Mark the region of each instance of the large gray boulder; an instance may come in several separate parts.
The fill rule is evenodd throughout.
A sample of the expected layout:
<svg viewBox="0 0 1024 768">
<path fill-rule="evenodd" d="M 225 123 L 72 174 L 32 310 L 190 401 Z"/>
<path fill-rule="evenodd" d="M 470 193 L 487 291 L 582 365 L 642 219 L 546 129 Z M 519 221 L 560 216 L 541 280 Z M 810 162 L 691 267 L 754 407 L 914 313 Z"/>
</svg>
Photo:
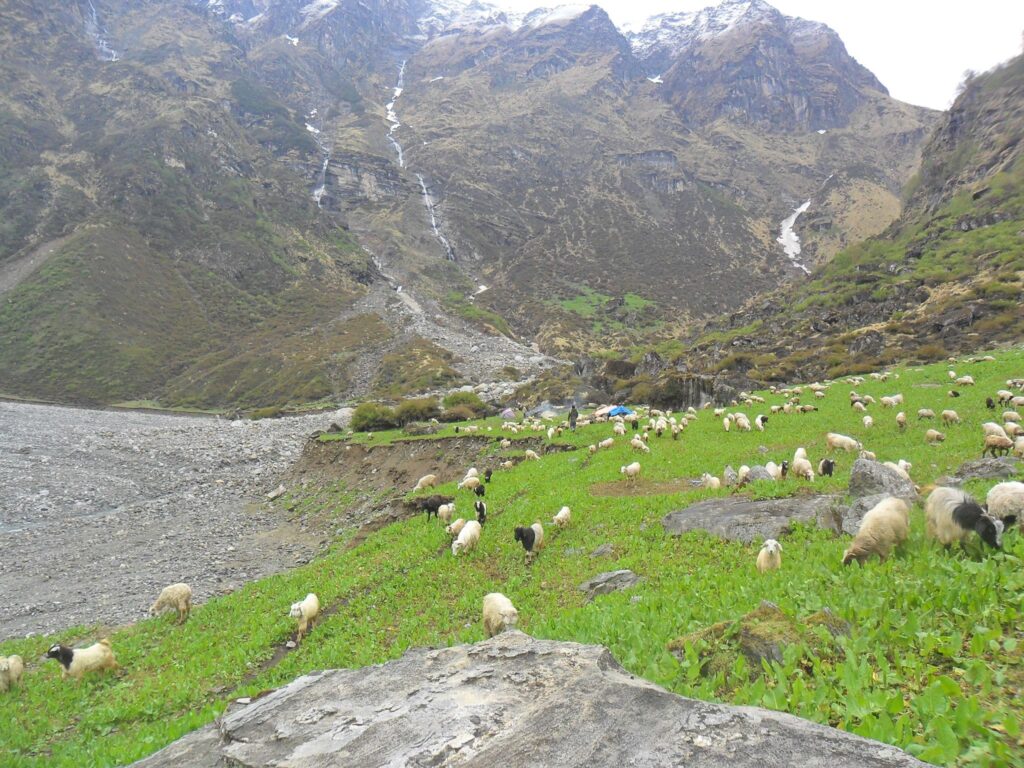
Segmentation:
<svg viewBox="0 0 1024 768">
<path fill-rule="evenodd" d="M 849 494 L 854 498 L 858 498 L 880 494 L 884 494 L 906 499 L 912 502 L 917 499 L 917 493 L 912 481 L 879 462 L 866 459 L 857 459 L 852 466 L 849 487 Z"/>
<path fill-rule="evenodd" d="M 792 522 L 809 522 L 837 532 L 842 518 L 840 497 L 828 495 L 751 501 L 745 498 L 715 498 L 705 500 L 666 515 L 661 523 L 669 535 L 678 535 L 695 530 L 704 530 L 726 539 L 743 541 L 748 543 L 758 539 L 780 538 L 787 533 Z"/>
<path fill-rule="evenodd" d="M 508 632 L 477 644 L 434 650 L 414 650 L 387 664 L 356 669 L 315 672 L 246 705 L 233 705 L 217 723 L 205 727 L 135 765 L 150 768 L 277 768 L 319 768 L 329 766 L 465 766 L 469 768 L 661 767 L 736 768 L 790 765 L 806 768 L 880 768 L 925 766 L 899 749 L 789 715 L 757 708 L 720 705 L 681 697 L 625 672 L 604 647 L 535 639 L 518 632 Z"/>
</svg>

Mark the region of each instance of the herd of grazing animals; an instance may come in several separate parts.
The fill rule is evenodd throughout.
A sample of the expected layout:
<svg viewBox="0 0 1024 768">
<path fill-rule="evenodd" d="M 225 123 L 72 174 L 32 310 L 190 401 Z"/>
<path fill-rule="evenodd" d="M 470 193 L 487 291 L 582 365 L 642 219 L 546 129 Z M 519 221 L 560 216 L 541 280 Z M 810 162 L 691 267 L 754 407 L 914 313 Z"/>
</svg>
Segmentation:
<svg viewBox="0 0 1024 768">
<path fill-rule="evenodd" d="M 924 503 L 925 537 L 947 548 L 975 537 L 991 549 L 1001 548 L 1004 534 L 1024 515 L 1024 483 L 1012 481 L 993 485 L 982 504 L 958 488 L 932 487 Z M 415 507 L 444 523 L 453 558 L 477 550 L 488 518 L 485 490 L 495 470 L 470 468 L 455 489 L 476 495 L 471 519 L 454 518 L 458 498 L 437 494 L 412 499 Z M 875 556 L 883 562 L 910 537 L 910 504 L 901 498 L 885 497 L 865 514 L 857 532 L 841 556 L 842 564 L 865 563 Z M 652 408 L 624 417 L 581 419 L 580 426 L 611 421 L 613 434 L 589 446 L 589 454 L 616 447 L 615 439 L 633 431 L 629 449 L 650 455 L 651 439 L 670 434 L 673 441 L 700 415 L 693 407 L 678 415 Z M 1001 418 L 981 423 L 982 457 L 1013 454 L 1024 459 L 1024 430 L 1018 410 L 1024 403 L 1024 379 L 1010 379 L 1007 387 L 984 399 L 986 408 Z M 795 447 L 792 457 L 764 463 L 765 475 L 778 483 L 790 477 L 812 484 L 817 476 L 833 477 L 840 453 L 875 459 L 875 455 L 854 438 L 831 430 L 824 435 L 827 455 L 813 465 L 804 446 Z M 110 641 L 106 638 L 80 649 L 55 643 L 44 656 L 59 662 L 63 676 L 81 680 L 87 673 L 112 671 L 120 668 Z M 482 620 L 487 637 L 517 627 L 519 615 L 510 599 L 497 591 L 483 597 Z M 176 611 L 178 625 L 187 621 L 191 612 L 192 591 L 188 584 L 178 583 L 165 587 L 148 610 L 154 617 L 166 611 Z M 771 393 L 786 397 L 785 404 L 770 406 L 771 415 L 787 416 L 818 410 L 800 402 L 804 388 L 819 402 L 837 382 L 782 389 L 771 388 Z M 296 643 L 300 642 L 321 615 L 321 604 L 312 591 L 290 607 L 289 615 L 297 621 Z M 726 466 L 723 481 L 708 471 L 692 483 L 713 492 L 728 486 L 737 491 L 749 482 L 755 468 L 743 464 L 737 472 Z M 769 417 L 759 413 L 751 420 L 744 412 L 714 409 L 726 432 L 770 431 Z M 512 538 L 524 548 L 528 564 L 545 548 L 545 532 L 541 521 L 514 527 Z M 23 683 L 25 665 L 20 656 L 0 657 L 0 694 Z M 774 539 L 766 539 L 757 553 L 755 570 L 764 573 L 782 569 L 782 545 Z M 849 393 L 851 409 L 866 430 L 877 423 L 870 413 L 877 400 L 854 390 Z M 640 485 L 642 464 L 635 461 L 621 467 L 622 481 L 633 488 Z M 949 429 L 967 429 L 957 410 L 941 409 L 941 422 Z M 574 521 L 569 506 L 563 506 L 550 520 L 558 533 Z M 913 464 L 902 459 L 882 462 L 890 471 L 909 480 Z M 881 396 L 877 403 L 881 410 L 905 406 L 903 393 Z M 440 485 L 437 473 L 421 476 L 412 491 L 430 490 Z M 742 392 L 732 405 L 758 406 L 765 399 Z M 937 445 L 947 437 L 936 429 L 926 429 L 922 435 L 926 444 Z M 973 377 L 948 372 L 956 387 L 975 387 Z M 909 428 L 905 412 L 900 409 L 892 421 L 901 434 Z M 917 410 L 917 422 L 935 420 L 934 408 L 922 407 Z M 565 424 L 546 430 L 549 442 L 564 433 Z M 515 433 L 526 426 L 508 422 L 501 426 Z M 539 460 L 537 452 L 527 449 L 522 457 L 527 460 Z M 847 377 L 845 381 L 859 386 L 864 377 Z M 500 448 L 512 448 L 511 441 L 502 437 Z M 945 393 L 955 399 L 963 394 L 955 389 Z M 515 462 L 502 461 L 501 468 L 511 468 Z M 883 382 L 889 374 L 871 374 Z M 536 421 L 529 428 L 542 428 Z"/>
</svg>

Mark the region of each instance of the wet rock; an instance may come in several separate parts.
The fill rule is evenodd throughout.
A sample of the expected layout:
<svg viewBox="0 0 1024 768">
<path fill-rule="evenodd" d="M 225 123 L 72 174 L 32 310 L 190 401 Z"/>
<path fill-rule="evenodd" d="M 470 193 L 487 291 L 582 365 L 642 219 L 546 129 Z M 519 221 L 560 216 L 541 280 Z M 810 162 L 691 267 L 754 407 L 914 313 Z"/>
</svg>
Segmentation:
<svg viewBox="0 0 1024 768">
<path fill-rule="evenodd" d="M 899 749 L 785 714 L 752 707 L 735 707 L 683 698 L 627 673 L 604 647 L 535 639 L 513 630 L 479 643 L 435 650 L 416 649 L 386 664 L 362 668 L 314 672 L 246 705 L 232 704 L 219 721 L 188 735 L 136 765 L 142 768 L 210 768 L 223 765 L 252 768 L 327 766 L 442 765 L 567 768 L 609 768 L 628 765 L 751 768 L 772 765 L 797 765 L 807 768 L 916 768 L 924 765 Z"/>
<path fill-rule="evenodd" d="M 680 535 L 691 530 L 703 530 L 726 539 L 750 542 L 759 539 L 780 538 L 789 532 L 791 522 L 811 522 L 832 530 L 836 529 L 836 515 L 841 506 L 839 496 L 822 495 L 818 496 L 752 501 L 744 498 L 720 498 L 708 499 L 666 515 L 661 523 L 669 535 Z"/>
<path fill-rule="evenodd" d="M 579 585 L 578 589 L 586 593 L 588 602 L 597 596 L 629 588 L 639 583 L 642 579 L 630 570 L 625 569 L 602 573 Z"/>
</svg>

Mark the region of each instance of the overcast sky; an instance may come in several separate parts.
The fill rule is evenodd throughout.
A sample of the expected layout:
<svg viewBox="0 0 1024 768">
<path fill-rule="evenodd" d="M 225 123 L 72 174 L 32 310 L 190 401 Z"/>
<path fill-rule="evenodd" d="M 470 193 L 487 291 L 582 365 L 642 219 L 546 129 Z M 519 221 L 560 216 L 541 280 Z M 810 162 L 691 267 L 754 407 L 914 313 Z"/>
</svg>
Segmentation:
<svg viewBox="0 0 1024 768">
<path fill-rule="evenodd" d="M 1020 53 L 1024 28 L 1024 0 L 848 0 L 766 0 L 785 14 L 826 23 L 839 33 L 850 53 L 877 76 L 895 98 L 915 104 L 941 109 L 948 108 L 966 69 L 984 71 Z M 591 0 L 605 9 L 617 24 L 638 28 L 647 17 L 660 13 L 700 9 L 717 3 L 713 0 Z M 539 6 L 553 7 L 573 0 L 491 0 L 494 4 L 514 10 L 531 10 Z"/>
</svg>

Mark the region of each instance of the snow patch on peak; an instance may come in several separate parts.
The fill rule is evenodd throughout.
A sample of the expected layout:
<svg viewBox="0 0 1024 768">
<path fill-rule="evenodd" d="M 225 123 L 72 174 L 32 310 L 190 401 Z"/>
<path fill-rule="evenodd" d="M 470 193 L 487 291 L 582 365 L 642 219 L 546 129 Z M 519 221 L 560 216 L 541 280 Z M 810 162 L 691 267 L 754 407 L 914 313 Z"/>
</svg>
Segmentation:
<svg viewBox="0 0 1024 768">
<path fill-rule="evenodd" d="M 593 5 L 571 4 L 556 7 L 552 9 L 538 9 L 527 16 L 527 23 L 532 29 L 549 24 L 567 22 L 580 17 L 590 9 Z"/>
<path fill-rule="evenodd" d="M 320 20 L 328 15 L 340 5 L 341 0 L 314 0 L 301 9 L 300 13 L 304 18 L 306 24 Z"/>
<path fill-rule="evenodd" d="M 729 32 L 741 23 L 749 23 L 782 16 L 776 9 L 761 0 L 725 0 L 717 6 L 710 6 L 695 12 L 680 12 L 659 14 L 651 17 L 644 23 L 639 32 L 629 35 L 634 51 L 642 56 L 655 49 L 664 48 L 674 52 L 680 52 L 696 42 L 713 39 Z"/>
</svg>

